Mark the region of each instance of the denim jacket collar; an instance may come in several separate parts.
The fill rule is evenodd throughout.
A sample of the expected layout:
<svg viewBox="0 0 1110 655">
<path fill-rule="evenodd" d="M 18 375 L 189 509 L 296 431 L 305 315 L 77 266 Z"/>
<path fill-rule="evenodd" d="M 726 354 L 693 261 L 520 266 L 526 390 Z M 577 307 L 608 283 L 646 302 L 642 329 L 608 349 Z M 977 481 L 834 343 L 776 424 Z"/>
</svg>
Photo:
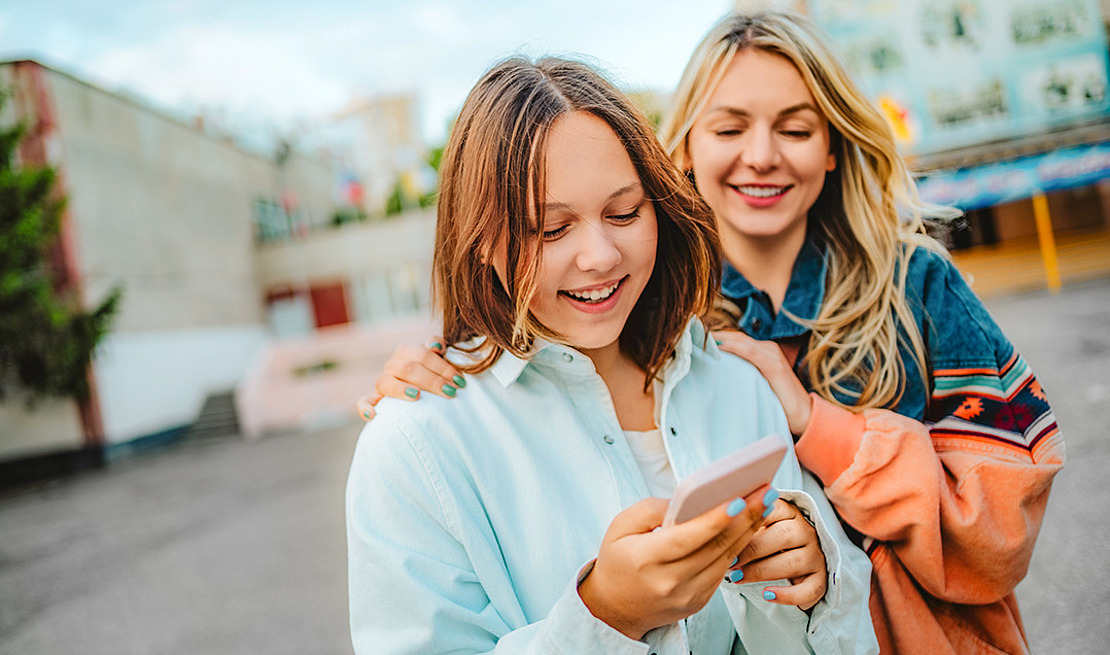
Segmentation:
<svg viewBox="0 0 1110 655">
<path fill-rule="evenodd" d="M 726 260 L 722 280 L 722 292 L 726 297 L 739 305 L 743 312 L 739 327 L 755 338 L 763 340 L 796 337 L 807 333 L 809 328 L 795 322 L 790 316 L 806 321 L 816 318 L 823 300 L 828 263 L 823 248 L 813 240 L 807 238 L 795 261 L 787 291 L 780 311 L 776 314 L 768 294 L 755 287 Z"/>
</svg>

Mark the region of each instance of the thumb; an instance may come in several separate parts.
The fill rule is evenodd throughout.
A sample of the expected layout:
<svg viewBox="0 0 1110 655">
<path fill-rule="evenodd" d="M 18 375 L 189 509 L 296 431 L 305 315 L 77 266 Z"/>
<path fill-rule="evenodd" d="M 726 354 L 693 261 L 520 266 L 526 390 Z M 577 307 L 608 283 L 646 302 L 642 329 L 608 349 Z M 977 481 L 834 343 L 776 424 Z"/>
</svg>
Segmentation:
<svg viewBox="0 0 1110 655">
<path fill-rule="evenodd" d="M 614 537 L 618 536 L 647 533 L 661 526 L 670 501 L 660 498 L 648 497 L 630 506 L 616 515 L 610 525 L 609 530 Z"/>
</svg>

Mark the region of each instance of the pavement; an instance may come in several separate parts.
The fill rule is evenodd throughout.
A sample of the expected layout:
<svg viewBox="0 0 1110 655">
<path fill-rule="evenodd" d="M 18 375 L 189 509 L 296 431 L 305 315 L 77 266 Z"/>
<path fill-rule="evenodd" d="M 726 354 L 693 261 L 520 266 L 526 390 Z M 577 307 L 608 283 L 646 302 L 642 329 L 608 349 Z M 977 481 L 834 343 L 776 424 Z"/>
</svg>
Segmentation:
<svg viewBox="0 0 1110 655">
<path fill-rule="evenodd" d="M 253 441 L 230 437 L 190 441 L 155 453 L 115 461 L 105 468 L 0 496 L 0 655 L 237 653 L 351 653 L 347 627 L 343 486 L 360 424 L 352 422 L 309 433 L 276 435 Z M 1110 423 L 1110 278 L 1066 287 L 1058 296 L 1043 292 L 992 299 L 987 306 L 1036 372 L 1056 411 L 1068 444 L 1068 465 L 1056 480 L 1029 574 L 1017 589 L 1033 653 L 1105 653 L 1110 643 L 1110 624 L 1102 614 L 1110 604 L 1110 443 L 1105 437 Z"/>
</svg>

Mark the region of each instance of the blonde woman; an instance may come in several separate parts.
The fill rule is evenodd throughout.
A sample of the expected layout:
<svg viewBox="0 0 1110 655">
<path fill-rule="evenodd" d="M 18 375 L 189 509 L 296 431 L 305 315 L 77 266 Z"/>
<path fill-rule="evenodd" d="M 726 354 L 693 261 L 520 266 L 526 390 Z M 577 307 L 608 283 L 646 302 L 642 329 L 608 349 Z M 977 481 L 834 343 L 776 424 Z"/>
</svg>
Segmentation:
<svg viewBox="0 0 1110 655">
<path fill-rule="evenodd" d="M 1041 386 L 937 243 L 924 236 L 921 217 L 946 213 L 921 203 L 888 127 L 857 87 L 821 32 L 804 17 L 782 11 L 728 16 L 711 29 L 692 56 L 677 90 L 675 110 L 662 128 L 662 141 L 715 213 L 725 259 L 721 305 L 739 331 L 716 333 L 722 349 L 748 359 L 767 377 L 785 408 L 801 464 L 819 477 L 844 523 L 869 553 L 873 564 L 871 611 L 883 653 L 1027 652 L 1027 645 L 1013 589 L 1027 570 L 1053 479 L 1064 463 L 1064 446 Z M 375 387 L 378 394 L 401 395 L 406 388 L 440 389 L 454 375 L 433 352 L 399 351 Z"/>
<path fill-rule="evenodd" d="M 469 94 L 444 152 L 434 254 L 434 278 L 451 360 L 471 377 L 466 394 L 450 402 L 436 397 L 417 404 L 386 401 L 359 438 L 347 485 L 347 513 L 351 634 L 358 653 L 605 653 L 610 654 L 877 653 L 867 605 L 869 561 L 845 534 L 817 484 L 789 453 L 775 476 L 775 489 L 763 488 L 682 523 L 660 527 L 675 481 L 761 436 L 787 431 L 785 415 L 769 386 L 747 362 L 721 355 L 696 316 L 709 308 L 720 257 L 711 214 L 670 162 L 643 115 L 591 68 L 567 60 L 510 60 L 491 68 Z M 734 566 L 763 523 L 785 524 L 813 521 L 816 558 L 829 581 L 824 600 L 804 608 L 765 602 L 761 585 L 747 584 Z"/>
</svg>

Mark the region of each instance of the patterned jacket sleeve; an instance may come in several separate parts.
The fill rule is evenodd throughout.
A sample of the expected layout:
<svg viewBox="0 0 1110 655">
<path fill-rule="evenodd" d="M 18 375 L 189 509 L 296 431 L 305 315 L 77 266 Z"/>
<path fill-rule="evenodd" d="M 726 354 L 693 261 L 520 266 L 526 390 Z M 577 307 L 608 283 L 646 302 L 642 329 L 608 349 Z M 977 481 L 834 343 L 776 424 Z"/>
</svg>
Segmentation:
<svg viewBox="0 0 1110 655">
<path fill-rule="evenodd" d="M 1009 595 L 1026 573 L 1054 476 L 1064 464 L 1065 448 L 1053 414 L 1037 380 L 951 264 L 930 265 L 922 297 L 932 321 L 926 337 L 932 370 L 932 393 L 923 423 L 882 408 L 850 413 L 814 395 L 814 411 L 810 425 L 797 444 L 798 459 L 826 485 L 826 493 L 844 520 L 864 535 L 867 550 L 877 540 L 888 545 L 915 580 L 932 596 L 960 604 L 986 604 Z"/>
</svg>

